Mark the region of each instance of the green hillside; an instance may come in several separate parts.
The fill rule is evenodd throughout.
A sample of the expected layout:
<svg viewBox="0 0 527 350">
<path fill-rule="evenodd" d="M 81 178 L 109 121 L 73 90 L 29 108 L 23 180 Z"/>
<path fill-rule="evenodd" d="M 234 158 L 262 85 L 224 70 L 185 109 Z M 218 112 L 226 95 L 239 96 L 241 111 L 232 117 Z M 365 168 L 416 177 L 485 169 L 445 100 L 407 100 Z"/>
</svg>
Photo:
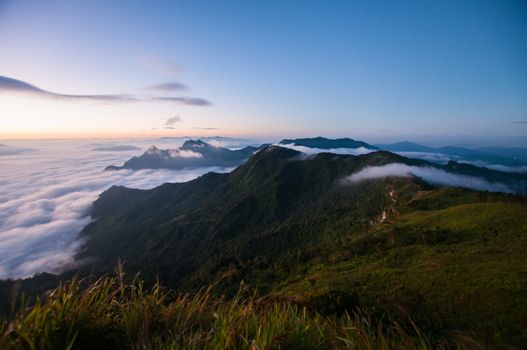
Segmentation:
<svg viewBox="0 0 527 350">
<path fill-rule="evenodd" d="M 453 206 L 445 209 L 422 211 L 412 211 L 384 224 L 380 224 L 359 235 L 347 235 L 331 254 L 310 265 L 301 273 L 287 279 L 276 287 L 272 294 L 290 296 L 296 299 L 321 301 L 328 306 L 327 298 L 337 291 L 351 295 L 353 302 L 374 312 L 380 310 L 403 318 L 409 314 L 420 326 L 431 330 L 439 328 L 473 330 L 488 340 L 495 338 L 513 340 L 518 344 L 524 344 L 527 339 L 525 324 L 527 317 L 527 260 L 525 256 L 527 220 L 527 207 L 522 203 L 474 203 Z"/>
<path fill-rule="evenodd" d="M 387 178 L 351 183 L 342 179 L 365 167 L 395 163 L 427 165 L 424 161 L 408 159 L 388 152 L 380 151 L 360 156 L 338 155 L 325 153 L 307 157 L 291 149 L 268 147 L 229 174 L 208 174 L 187 183 L 166 184 L 148 191 L 114 187 L 103 193 L 93 206 L 94 221 L 81 232 L 86 244 L 77 257 L 83 264 L 78 273 L 98 276 L 110 273 L 121 260 L 130 275 L 139 273 L 147 289 L 159 281 L 173 293 L 195 292 L 211 285 L 208 295 L 224 308 L 230 308 L 232 298 L 240 297 L 240 284 L 245 285 L 243 301 L 253 305 L 249 314 L 259 321 L 235 332 L 229 347 L 252 346 L 247 337 L 258 337 L 250 332 L 263 332 L 284 342 L 261 341 L 262 348 L 302 347 L 289 338 L 292 333 L 309 340 L 317 331 L 328 335 L 311 341 L 314 348 L 428 348 L 459 345 L 462 339 L 473 339 L 483 346 L 521 346 L 527 342 L 527 221 L 527 201 L 525 197 L 455 188 L 436 188 L 415 177 Z M 210 313 L 184 314 L 176 317 L 203 317 L 204 321 L 184 335 L 169 334 L 175 346 L 187 336 L 206 337 L 200 327 L 210 327 Z M 357 327 L 368 334 L 367 341 L 393 342 L 389 345 L 349 343 L 341 332 L 347 327 Z M 290 311 L 307 313 L 305 323 L 284 326 L 281 322 L 292 322 Z M 22 290 L 40 291 L 43 282 L 21 281 Z M 158 333 L 148 333 L 149 342 L 161 337 L 166 346 L 162 333 L 175 331 L 165 324 Z M 173 317 L 172 298 L 168 298 L 161 308 Z M 231 327 L 241 306 L 237 304 L 232 309 Z M 195 344 L 199 349 L 216 343 L 212 341 Z M 267 317 L 282 319 L 275 324 L 264 321 Z M 284 336 L 282 326 L 296 329 Z M 273 316 L 262 310 L 278 310 Z M 341 322 L 352 322 L 356 326 L 343 326 Z M 12 287 L 0 284 L 0 291 Z M 115 309 L 116 318 L 124 311 Z M 73 271 L 61 276 L 67 280 Z"/>
</svg>

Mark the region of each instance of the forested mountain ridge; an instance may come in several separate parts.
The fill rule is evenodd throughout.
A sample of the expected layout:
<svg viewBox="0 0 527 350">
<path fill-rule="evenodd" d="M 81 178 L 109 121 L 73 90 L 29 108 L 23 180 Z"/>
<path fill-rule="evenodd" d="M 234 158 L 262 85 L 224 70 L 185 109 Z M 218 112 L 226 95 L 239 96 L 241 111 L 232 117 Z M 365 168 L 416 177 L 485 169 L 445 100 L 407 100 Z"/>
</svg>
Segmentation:
<svg viewBox="0 0 527 350">
<path fill-rule="evenodd" d="M 259 230 L 277 229 L 279 225 L 293 220 L 293 216 L 304 215 L 306 210 L 324 203 L 325 197 L 332 198 L 357 187 L 344 185 L 336 181 L 364 167 L 399 162 L 420 165 L 426 162 L 407 159 L 388 152 L 377 152 L 359 157 L 321 154 L 305 159 L 301 153 L 290 149 L 273 146 L 262 150 L 230 174 L 210 173 L 190 182 L 177 184 L 166 184 L 149 191 L 132 190 L 121 187 L 114 187 L 103 193 L 93 206 L 93 216 L 96 220 L 82 232 L 88 240 L 81 256 L 94 256 L 102 260 L 109 259 L 108 266 L 112 267 L 118 256 L 128 262 L 128 256 L 135 258 L 127 264 L 141 266 L 142 270 L 152 262 L 158 265 L 167 258 L 158 256 L 164 252 L 171 259 L 164 264 L 168 266 L 180 266 L 182 258 L 194 260 L 197 266 L 203 266 L 203 261 L 198 256 L 207 250 L 213 256 L 211 249 L 224 250 L 220 246 L 232 239 L 238 241 L 244 234 L 256 239 L 253 235 Z M 380 215 L 381 203 L 358 203 L 354 200 L 347 202 L 363 206 L 368 215 Z M 167 251 L 173 242 L 178 246 L 176 255 L 173 250 Z M 180 242 L 191 242 L 193 248 L 183 247 Z M 310 236 L 302 232 L 302 240 L 307 242 Z M 368 222 L 369 216 L 357 221 Z M 169 274 L 173 279 L 175 274 L 172 270 Z M 184 265 L 187 270 L 189 265 L 187 260 Z M 287 244 L 282 249 L 289 250 Z"/>
<path fill-rule="evenodd" d="M 163 285 L 180 292 L 195 291 L 213 284 L 213 293 L 229 298 L 234 297 L 243 281 L 264 302 L 281 302 L 303 306 L 323 315 L 339 317 L 360 310 L 380 320 L 385 318 L 406 323 L 409 317 L 434 339 L 454 331 L 473 332 L 486 344 L 523 344 L 527 338 L 523 325 L 527 320 L 527 299 L 524 292 L 527 284 L 527 262 L 524 251 L 527 241 L 527 202 L 525 196 L 432 185 L 414 175 L 378 177 L 352 181 L 350 177 L 366 169 L 396 164 L 419 168 L 430 168 L 466 176 L 480 175 L 490 181 L 505 174 L 453 162 L 443 166 L 382 151 L 378 151 L 358 156 L 321 153 L 309 156 L 288 148 L 269 146 L 259 151 L 245 163 L 229 173 L 209 173 L 186 183 L 165 184 L 150 190 L 138 190 L 115 186 L 101 194 L 91 209 L 94 221 L 81 232 L 84 245 L 78 256 L 80 274 L 99 276 L 111 272 L 119 261 L 130 274 L 138 273 L 148 286 L 159 279 Z M 22 281 L 22 286 L 49 285 L 55 277 L 39 276 L 32 280 Z M 64 274 L 61 278 L 70 278 L 72 271 Z"/>
<path fill-rule="evenodd" d="M 357 218 L 350 223 L 359 230 L 365 228 L 369 222 L 382 214 L 386 204 L 392 200 L 385 189 L 379 189 L 380 184 L 392 181 L 415 186 L 413 191 L 406 189 L 402 196 L 411 197 L 416 191 L 433 188 L 418 178 L 411 178 L 395 180 L 365 181 L 359 184 L 345 183 L 342 179 L 368 166 L 379 166 L 396 163 L 417 166 L 437 166 L 424 161 L 405 158 L 389 152 L 380 151 L 360 156 L 338 155 L 323 153 L 306 158 L 299 152 L 286 148 L 271 146 L 259 152 L 246 163 L 229 174 L 210 173 L 187 183 L 165 184 L 152 190 L 145 191 L 114 187 L 103 193 L 94 204 L 92 215 L 96 220 L 81 233 L 88 239 L 82 257 L 96 256 L 101 262 L 109 258 L 108 265 L 112 267 L 117 257 L 129 260 L 127 256 L 134 257 L 129 265 L 150 266 L 150 262 L 160 266 L 179 266 L 185 260 L 185 269 L 190 268 L 187 259 L 195 260 L 196 266 L 203 266 L 203 260 L 197 257 L 207 250 L 213 257 L 215 250 L 224 252 L 223 245 L 229 243 L 233 237 L 237 242 L 244 236 L 252 241 L 262 239 L 258 231 L 275 232 L 292 229 L 287 224 L 301 222 L 310 210 L 319 210 L 330 203 L 332 207 L 341 205 L 340 211 L 354 207 Z M 453 171 L 460 169 L 465 173 L 476 175 L 477 167 L 464 165 L 460 168 L 451 162 L 443 168 Z M 164 252 L 171 258 L 159 257 L 173 242 L 181 251 L 177 254 Z M 303 244 L 319 237 L 303 231 L 299 234 Z M 481 175 L 491 178 L 500 172 L 483 169 Z M 190 247 L 182 248 L 181 242 L 188 243 L 187 239 L 194 242 Z M 321 221 L 328 214 L 312 219 Z M 281 249 L 288 250 L 290 245 L 286 244 Z M 293 239 L 296 234 L 288 234 L 289 239 Z M 174 278 L 174 271 L 170 271 L 170 279 Z"/>
<path fill-rule="evenodd" d="M 438 166 L 424 161 L 405 158 L 389 152 L 379 151 L 359 156 L 323 153 L 307 157 L 299 152 L 286 148 L 271 146 L 262 150 L 229 174 L 210 173 L 188 183 L 163 185 L 153 190 L 144 191 L 114 187 L 102 194 L 93 207 L 94 222 L 86 227 L 82 234 L 87 242 L 78 259 L 92 258 L 91 270 L 108 272 L 120 258 L 131 271 L 140 271 L 144 278 L 158 277 L 168 286 L 182 290 L 190 290 L 215 282 L 218 290 L 231 296 L 243 280 L 262 294 L 280 298 L 287 297 L 326 312 L 340 312 L 358 307 L 400 315 L 399 305 L 422 325 L 435 329 L 439 323 L 449 329 L 493 330 L 503 338 L 525 337 L 510 323 L 527 320 L 526 301 L 518 287 L 509 286 L 503 279 L 527 282 L 521 271 L 527 271 L 527 262 L 520 249 L 527 241 L 525 235 L 527 206 L 522 196 L 432 186 L 418 177 L 391 177 L 351 183 L 346 178 L 364 168 L 396 163 L 414 166 Z M 506 257 L 518 267 L 513 272 L 502 261 Z M 507 295 L 507 302 L 493 303 L 497 294 Z M 455 163 L 442 168 L 456 171 Z"/>
</svg>

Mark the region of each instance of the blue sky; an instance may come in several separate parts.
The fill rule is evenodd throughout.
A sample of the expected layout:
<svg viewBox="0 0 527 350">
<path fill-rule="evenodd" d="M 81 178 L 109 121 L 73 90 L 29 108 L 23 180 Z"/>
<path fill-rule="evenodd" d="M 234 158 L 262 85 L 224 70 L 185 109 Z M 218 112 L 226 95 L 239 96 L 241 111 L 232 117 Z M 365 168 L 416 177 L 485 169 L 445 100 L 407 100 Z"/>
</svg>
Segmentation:
<svg viewBox="0 0 527 350">
<path fill-rule="evenodd" d="M 5 78 L 0 83 L 0 138 L 30 137 L 184 135 L 216 134 L 247 137 L 346 136 L 381 142 L 405 139 L 434 142 L 527 145 L 527 72 L 527 3 L 523 1 L 141 1 L 72 1 L 0 0 L 0 76 Z M 139 102 L 119 101 L 113 103 L 15 91 L 7 77 L 59 95 L 114 95 L 139 96 Z M 178 99 L 175 103 L 159 100 L 166 96 L 204 99 L 212 105 L 190 105 Z M 181 82 L 189 89 L 159 90 L 148 89 L 151 85 Z M 175 116 L 182 120 L 166 129 L 165 120 Z"/>
</svg>

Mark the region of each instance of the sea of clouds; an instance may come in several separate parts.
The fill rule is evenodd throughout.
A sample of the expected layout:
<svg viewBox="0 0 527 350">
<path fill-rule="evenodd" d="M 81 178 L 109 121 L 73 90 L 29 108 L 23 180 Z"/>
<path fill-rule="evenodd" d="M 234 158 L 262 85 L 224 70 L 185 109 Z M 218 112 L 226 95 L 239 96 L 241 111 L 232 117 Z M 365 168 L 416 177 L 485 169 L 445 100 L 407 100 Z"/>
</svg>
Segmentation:
<svg viewBox="0 0 527 350">
<path fill-rule="evenodd" d="M 190 180 L 210 171 L 223 172 L 231 171 L 233 168 L 202 168 L 182 170 L 154 169 L 134 171 L 130 170 L 108 171 L 102 170 L 109 165 L 119 165 L 134 156 L 139 155 L 151 145 L 164 149 L 176 149 L 186 140 L 181 138 L 163 138 L 161 139 L 99 140 L 91 142 L 85 140 L 17 141 L 2 141 L 4 152 L 0 154 L 0 278 L 27 277 L 40 272 L 58 272 L 75 264 L 74 256 L 82 244 L 78 233 L 91 221 L 90 209 L 93 202 L 102 192 L 113 185 L 121 185 L 133 188 L 148 189 L 167 182 L 182 182 Z M 454 174 L 432 167 L 418 167 L 401 164 L 390 164 L 383 166 L 365 168 L 345 179 L 349 184 L 369 179 L 396 176 L 417 176 L 432 184 L 447 186 L 457 186 L 480 190 L 512 192 L 505 184 L 491 183 L 480 178 Z M 320 149 L 291 145 L 279 145 L 294 149 L 308 155 L 324 152 L 357 155 L 373 152 L 367 148 L 350 149 Z M 250 143 L 246 140 L 218 138 L 204 140 L 217 146 L 225 146 L 231 148 L 242 148 Z M 440 154 L 417 154 L 410 152 L 402 155 L 443 163 L 449 160 Z M 24 151 L 9 152 L 8 148 Z M 512 172 L 518 169 L 507 169 Z"/>
<path fill-rule="evenodd" d="M 184 139 L 141 139 L 113 141 L 109 140 L 90 143 L 85 140 L 73 141 L 56 140 L 52 141 L 20 141 L 2 142 L 8 146 L 15 148 L 29 148 L 34 151 L 19 153 L 5 154 L 0 157 L 0 238 L 0 278 L 27 277 L 40 272 L 58 272 L 74 264 L 73 257 L 82 243 L 78 236 L 83 227 L 90 222 L 90 209 L 93 202 L 101 192 L 114 185 L 121 185 L 133 188 L 148 189 L 167 182 L 182 182 L 190 180 L 210 171 L 223 172 L 233 170 L 228 168 L 202 168 L 183 170 L 167 170 L 163 169 L 134 171 L 126 170 L 107 172 L 102 169 L 111 164 L 120 164 L 132 157 L 140 154 L 152 144 L 165 148 L 175 148 L 183 143 Z"/>
</svg>

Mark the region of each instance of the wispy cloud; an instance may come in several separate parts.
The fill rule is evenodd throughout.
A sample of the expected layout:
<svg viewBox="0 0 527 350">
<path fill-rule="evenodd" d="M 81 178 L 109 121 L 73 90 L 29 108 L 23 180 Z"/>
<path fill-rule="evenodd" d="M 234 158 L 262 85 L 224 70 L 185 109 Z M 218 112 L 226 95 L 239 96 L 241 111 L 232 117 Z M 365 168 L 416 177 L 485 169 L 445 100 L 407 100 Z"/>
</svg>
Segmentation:
<svg viewBox="0 0 527 350">
<path fill-rule="evenodd" d="M 182 83 L 178 82 L 164 82 L 166 83 L 162 83 L 148 86 L 147 85 L 146 90 L 148 90 L 160 92 L 167 92 L 174 91 L 187 90 L 188 86 Z"/>
<path fill-rule="evenodd" d="M 207 100 L 202 98 L 192 97 L 182 96 L 184 97 L 154 97 L 150 100 L 157 101 L 174 102 L 183 104 L 187 105 L 198 106 L 211 106 L 212 104 L 211 102 Z"/>
<path fill-rule="evenodd" d="M 191 129 L 204 130 L 219 130 L 219 128 L 215 127 L 191 127 Z"/>
<path fill-rule="evenodd" d="M 183 122 L 183 121 L 179 114 L 173 117 L 168 118 L 165 123 L 165 126 L 172 126 L 176 124 L 176 123 L 180 123 Z"/>
<path fill-rule="evenodd" d="M 171 97 L 169 96 L 143 96 L 128 94 L 99 94 L 91 95 L 58 93 L 45 90 L 23 81 L 3 76 L 0 76 L 0 93 L 13 93 L 50 99 L 77 102 L 113 103 L 136 102 L 170 102 L 184 105 L 195 106 L 210 106 L 211 102 L 205 99 L 196 97 L 180 96 Z"/>
<path fill-rule="evenodd" d="M 516 121 L 511 122 L 513 123 L 516 124 L 527 124 L 527 120 L 520 120 Z"/>
<path fill-rule="evenodd" d="M 427 167 L 411 166 L 404 164 L 394 163 L 381 166 L 367 167 L 343 179 L 345 183 L 356 183 L 371 179 L 376 179 L 390 177 L 409 177 L 416 176 L 431 184 L 443 186 L 454 186 L 468 188 L 482 191 L 483 190 L 499 192 L 513 193 L 514 191 L 504 184 L 495 182 L 491 183 L 481 178 L 457 174 L 450 173 L 443 170 L 432 167 Z"/>
<path fill-rule="evenodd" d="M 23 81 L 3 76 L 0 76 L 0 92 L 9 93 L 20 93 L 48 98 L 70 100 L 83 100 L 103 102 L 112 102 L 135 101 L 139 100 L 135 97 L 130 95 L 122 94 L 92 95 L 86 95 L 68 94 L 56 93 L 45 90 Z"/>
</svg>

